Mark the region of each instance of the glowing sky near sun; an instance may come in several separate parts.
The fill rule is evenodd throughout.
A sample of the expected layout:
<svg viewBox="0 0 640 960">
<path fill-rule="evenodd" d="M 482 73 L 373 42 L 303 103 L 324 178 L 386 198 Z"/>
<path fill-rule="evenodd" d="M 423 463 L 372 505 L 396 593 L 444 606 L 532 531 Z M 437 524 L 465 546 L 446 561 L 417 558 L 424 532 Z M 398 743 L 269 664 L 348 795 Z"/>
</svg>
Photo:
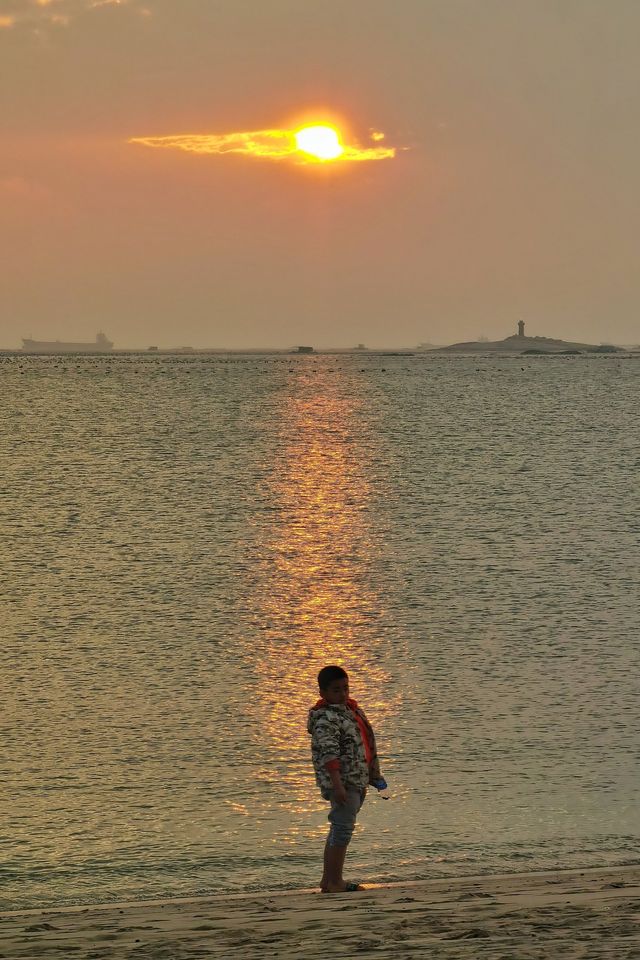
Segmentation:
<svg viewBox="0 0 640 960">
<path fill-rule="evenodd" d="M 269 129 L 221 134 L 186 134 L 130 138 L 129 143 L 156 148 L 167 148 L 202 154 L 216 155 L 237 154 L 262 159 L 281 161 L 286 160 L 304 164 L 313 163 L 358 162 L 391 159 L 396 156 L 397 148 L 385 145 L 385 134 L 376 130 L 371 131 L 369 144 L 350 143 L 344 142 L 337 128 L 328 124 L 310 124 L 294 129 Z"/>
</svg>

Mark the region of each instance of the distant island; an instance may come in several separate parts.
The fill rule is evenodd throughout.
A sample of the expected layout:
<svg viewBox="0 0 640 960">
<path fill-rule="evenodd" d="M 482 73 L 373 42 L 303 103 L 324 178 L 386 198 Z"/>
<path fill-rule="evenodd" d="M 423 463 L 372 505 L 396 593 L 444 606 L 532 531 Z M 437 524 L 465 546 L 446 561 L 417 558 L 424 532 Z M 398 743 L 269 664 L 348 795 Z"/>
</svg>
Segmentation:
<svg viewBox="0 0 640 960">
<path fill-rule="evenodd" d="M 572 342 L 541 336 L 528 337 L 524 332 L 525 324 L 522 320 L 518 322 L 518 332 L 499 341 L 480 340 L 476 341 L 455 343 L 445 347 L 433 348 L 433 352 L 466 353 L 486 352 L 497 353 L 537 354 L 580 353 L 584 352 L 595 353 L 613 353 L 622 352 L 621 348 L 609 344 L 596 345 Z"/>
</svg>

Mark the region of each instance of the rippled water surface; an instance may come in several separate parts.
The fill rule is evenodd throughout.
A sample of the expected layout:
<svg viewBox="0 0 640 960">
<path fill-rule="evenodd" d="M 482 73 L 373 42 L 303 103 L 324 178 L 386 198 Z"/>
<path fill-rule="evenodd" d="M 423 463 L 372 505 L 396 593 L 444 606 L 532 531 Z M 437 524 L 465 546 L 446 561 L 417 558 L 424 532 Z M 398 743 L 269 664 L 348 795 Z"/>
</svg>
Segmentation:
<svg viewBox="0 0 640 960">
<path fill-rule="evenodd" d="M 312 775 L 305 723 L 319 667 L 337 661 L 350 671 L 352 691 L 374 723 L 393 800 L 368 796 L 349 855 L 349 878 L 372 881 L 636 860 L 637 854 L 638 641 L 640 409 L 639 358 L 283 357 L 8 357 L 0 358 L 0 573 L 4 643 L 0 646 L 2 822 L 0 888 L 4 907 L 316 885 L 327 815 Z"/>
</svg>

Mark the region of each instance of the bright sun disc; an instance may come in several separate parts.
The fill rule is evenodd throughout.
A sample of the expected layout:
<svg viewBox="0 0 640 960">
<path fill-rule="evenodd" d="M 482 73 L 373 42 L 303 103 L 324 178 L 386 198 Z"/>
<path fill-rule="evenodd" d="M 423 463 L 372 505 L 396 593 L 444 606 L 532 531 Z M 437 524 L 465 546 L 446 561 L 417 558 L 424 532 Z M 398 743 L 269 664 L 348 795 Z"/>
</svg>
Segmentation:
<svg viewBox="0 0 640 960">
<path fill-rule="evenodd" d="M 331 127 L 321 125 L 305 127 L 294 133 L 297 149 L 321 161 L 334 160 L 341 156 L 344 151 L 337 131 Z"/>
</svg>

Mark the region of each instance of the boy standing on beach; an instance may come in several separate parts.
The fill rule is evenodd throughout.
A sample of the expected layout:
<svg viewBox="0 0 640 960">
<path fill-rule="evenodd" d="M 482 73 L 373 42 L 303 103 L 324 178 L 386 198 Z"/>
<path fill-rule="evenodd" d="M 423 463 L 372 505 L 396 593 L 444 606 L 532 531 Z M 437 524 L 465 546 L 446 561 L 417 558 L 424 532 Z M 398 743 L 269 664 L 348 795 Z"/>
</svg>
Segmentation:
<svg viewBox="0 0 640 960">
<path fill-rule="evenodd" d="M 324 870 L 320 889 L 325 893 L 350 892 L 363 889 L 356 883 L 347 883 L 342 875 L 347 848 L 352 836 L 357 814 L 364 801 L 368 784 L 374 785 L 381 778 L 373 729 L 355 700 L 349 698 L 349 682 L 347 672 L 339 666 L 326 666 L 319 672 L 318 681 L 321 697 L 309 712 L 307 728 L 311 736 L 312 758 L 317 782 L 323 797 L 332 803 L 328 818 L 331 825 L 324 852 Z"/>
</svg>

